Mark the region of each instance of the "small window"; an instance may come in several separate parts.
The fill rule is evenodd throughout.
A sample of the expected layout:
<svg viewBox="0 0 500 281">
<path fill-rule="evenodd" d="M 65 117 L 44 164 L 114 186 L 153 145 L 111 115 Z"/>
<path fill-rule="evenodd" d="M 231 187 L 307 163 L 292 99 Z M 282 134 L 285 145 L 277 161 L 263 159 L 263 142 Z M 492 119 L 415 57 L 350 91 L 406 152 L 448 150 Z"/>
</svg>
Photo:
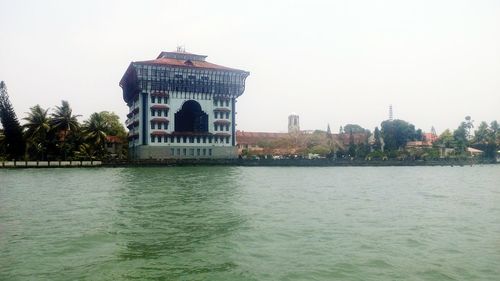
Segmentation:
<svg viewBox="0 0 500 281">
<path fill-rule="evenodd" d="M 155 103 L 155 97 L 153 96 L 151 96 L 151 103 Z"/>
<path fill-rule="evenodd" d="M 151 143 L 154 143 L 155 141 L 155 136 L 151 136 Z"/>
<path fill-rule="evenodd" d="M 209 156 L 212 156 L 212 149 L 208 149 L 208 152 Z"/>
<path fill-rule="evenodd" d="M 215 119 L 218 119 L 218 112 L 215 112 Z"/>
<path fill-rule="evenodd" d="M 180 156 L 181 152 L 180 154 L 180 148 L 177 148 L 177 156 Z"/>
<path fill-rule="evenodd" d="M 202 151 L 204 157 L 205 155 L 206 157 L 206 151 L 205 147 Z"/>
<path fill-rule="evenodd" d="M 158 136 L 157 139 L 159 144 L 160 143 L 162 142 L 162 136 Z"/>
<path fill-rule="evenodd" d="M 226 112 L 226 119 L 229 119 L 229 112 Z"/>
<path fill-rule="evenodd" d="M 155 116 L 155 111 L 153 108 L 151 111 L 151 116 Z"/>
<path fill-rule="evenodd" d="M 155 124 L 153 121 L 151 124 L 151 129 L 155 129 Z"/>
<path fill-rule="evenodd" d="M 226 137 L 226 143 L 229 144 L 229 137 Z"/>
<path fill-rule="evenodd" d="M 198 147 L 197 152 L 197 156 L 200 156 L 201 154 L 200 150 L 201 151 Z"/>
<path fill-rule="evenodd" d="M 183 156 L 186 156 L 187 154 L 187 149 L 185 148 L 183 148 Z"/>
<path fill-rule="evenodd" d="M 173 148 L 170 149 L 170 153 L 173 157 L 175 155 L 174 152 L 175 154 L 175 149 Z"/>
</svg>

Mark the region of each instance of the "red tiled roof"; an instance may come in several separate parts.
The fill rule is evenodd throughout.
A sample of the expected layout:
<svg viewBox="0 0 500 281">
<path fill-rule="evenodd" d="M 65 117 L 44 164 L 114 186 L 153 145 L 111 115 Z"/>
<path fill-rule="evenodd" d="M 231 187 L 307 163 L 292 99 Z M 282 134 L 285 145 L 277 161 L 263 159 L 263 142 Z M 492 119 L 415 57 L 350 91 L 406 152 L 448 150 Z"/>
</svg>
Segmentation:
<svg viewBox="0 0 500 281">
<path fill-rule="evenodd" d="M 165 92 L 154 92 L 150 94 L 151 96 L 156 97 L 168 97 L 169 95 L 169 93 Z"/>
<path fill-rule="evenodd" d="M 106 142 L 111 143 L 122 143 L 122 141 L 120 137 L 116 136 L 106 136 Z"/>
<path fill-rule="evenodd" d="M 151 132 L 151 135 L 158 136 L 163 136 L 168 135 L 168 133 L 164 131 L 155 131 Z"/>
<path fill-rule="evenodd" d="M 231 122 L 227 120 L 216 120 L 215 119 L 214 124 L 230 124 Z"/>
<path fill-rule="evenodd" d="M 273 140 L 289 136 L 289 134 L 287 133 L 280 133 L 258 132 L 253 132 L 237 131 L 236 134 L 237 143 L 240 144 L 256 144 L 260 141 L 267 140 Z"/>
<path fill-rule="evenodd" d="M 223 112 L 229 112 L 232 110 L 225 108 L 215 108 L 214 111 Z"/>
<path fill-rule="evenodd" d="M 237 69 L 227 67 L 211 63 L 206 61 L 192 60 L 185 60 L 170 58 L 161 57 L 154 60 L 141 61 L 133 62 L 136 64 L 156 65 L 167 66 L 183 67 L 200 68 L 204 69 L 223 70 L 234 71 L 245 72 L 245 71 Z"/>
<path fill-rule="evenodd" d="M 155 122 L 159 123 L 164 122 L 168 122 L 170 121 L 166 118 L 156 117 L 157 118 L 153 118 L 149 121 L 151 122 Z"/>
<path fill-rule="evenodd" d="M 158 105 L 153 105 L 152 104 L 151 109 L 167 109 L 170 107 L 166 105 L 156 104 Z"/>
</svg>

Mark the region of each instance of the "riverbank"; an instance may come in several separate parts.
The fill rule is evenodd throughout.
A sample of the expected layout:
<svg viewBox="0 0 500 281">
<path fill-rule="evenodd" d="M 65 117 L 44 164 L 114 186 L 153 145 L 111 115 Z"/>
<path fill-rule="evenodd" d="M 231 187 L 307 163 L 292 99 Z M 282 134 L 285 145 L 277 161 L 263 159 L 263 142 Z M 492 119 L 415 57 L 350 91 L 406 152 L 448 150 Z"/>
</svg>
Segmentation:
<svg viewBox="0 0 500 281">
<path fill-rule="evenodd" d="M 478 159 L 450 159 L 428 160 L 368 160 L 324 159 L 166 159 L 162 160 L 121 161 L 106 162 L 100 161 L 10 161 L 0 162 L 0 168 L 64 168 L 87 167 L 129 167 L 152 166 L 257 166 L 308 167 L 315 167 L 338 166 L 340 167 L 353 166 L 375 167 L 380 166 L 464 166 L 490 164 L 498 164 L 497 162 Z"/>
<path fill-rule="evenodd" d="M 305 167 L 346 166 L 433 166 L 457 166 L 491 164 L 496 164 L 496 162 L 477 159 L 455 159 L 425 160 L 368 160 L 324 159 L 167 159 L 163 160 L 145 160 L 130 162 L 114 162 L 103 163 L 103 166 L 121 167 L 122 166 L 200 166 L 204 165 L 209 166 L 280 166 L 285 167 L 290 166 Z"/>
<path fill-rule="evenodd" d="M 0 168 L 51 168 L 72 167 L 97 167 L 103 165 L 103 161 L 0 161 Z"/>
</svg>

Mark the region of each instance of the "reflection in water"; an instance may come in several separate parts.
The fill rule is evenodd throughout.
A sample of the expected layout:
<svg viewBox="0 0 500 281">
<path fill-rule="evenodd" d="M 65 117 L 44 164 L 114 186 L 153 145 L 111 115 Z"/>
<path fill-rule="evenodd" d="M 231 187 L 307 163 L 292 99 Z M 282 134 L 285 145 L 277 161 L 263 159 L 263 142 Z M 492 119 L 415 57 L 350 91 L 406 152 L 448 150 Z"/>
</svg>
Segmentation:
<svg viewBox="0 0 500 281">
<path fill-rule="evenodd" d="M 181 276 L 187 273 L 202 273 L 212 271 L 225 271 L 233 269 L 237 265 L 225 253 L 232 235 L 246 219 L 233 208 L 234 201 L 238 196 L 237 170 L 233 168 L 219 167 L 180 168 L 144 168 L 126 169 L 122 171 L 125 182 L 119 201 L 115 226 L 120 241 L 124 244 L 117 256 L 124 262 L 130 262 L 137 266 L 146 260 L 156 259 L 158 266 L 169 272 L 169 277 Z M 189 264 L 179 264 L 179 260 L 190 260 L 187 256 L 195 256 L 198 251 L 209 253 L 208 259 Z M 134 276 L 140 277 L 140 272 L 135 271 Z"/>
<path fill-rule="evenodd" d="M 498 245 L 500 219 L 500 165 L 466 167 L 365 167 L 285 168 L 247 167 L 181 167 L 94 169 L 36 169 L 0 170 L 0 280 L 298 280 L 498 280 L 500 257 Z"/>
</svg>

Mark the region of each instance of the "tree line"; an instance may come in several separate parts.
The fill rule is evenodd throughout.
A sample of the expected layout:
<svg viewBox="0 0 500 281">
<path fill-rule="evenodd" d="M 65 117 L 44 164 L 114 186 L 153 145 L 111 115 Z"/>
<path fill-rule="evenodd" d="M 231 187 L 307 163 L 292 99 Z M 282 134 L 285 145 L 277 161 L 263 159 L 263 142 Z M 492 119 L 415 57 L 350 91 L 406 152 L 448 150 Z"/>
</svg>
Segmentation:
<svg viewBox="0 0 500 281">
<path fill-rule="evenodd" d="M 126 144 L 126 132 L 117 115 L 106 111 L 91 114 L 89 118 L 82 123 L 77 120 L 81 115 L 74 114 L 69 102 L 63 100 L 59 106 L 55 106 L 53 110 L 43 108 L 39 105 L 32 106 L 23 119 L 25 124 L 21 124 L 11 104 L 5 83 L 0 81 L 0 120 L 3 128 L 0 132 L 0 159 L 9 160 L 38 160 L 42 161 L 71 160 L 101 160 L 113 157 L 126 158 L 126 145 L 113 156 L 106 148 L 107 136 L 115 136 L 121 143 Z"/>
</svg>

